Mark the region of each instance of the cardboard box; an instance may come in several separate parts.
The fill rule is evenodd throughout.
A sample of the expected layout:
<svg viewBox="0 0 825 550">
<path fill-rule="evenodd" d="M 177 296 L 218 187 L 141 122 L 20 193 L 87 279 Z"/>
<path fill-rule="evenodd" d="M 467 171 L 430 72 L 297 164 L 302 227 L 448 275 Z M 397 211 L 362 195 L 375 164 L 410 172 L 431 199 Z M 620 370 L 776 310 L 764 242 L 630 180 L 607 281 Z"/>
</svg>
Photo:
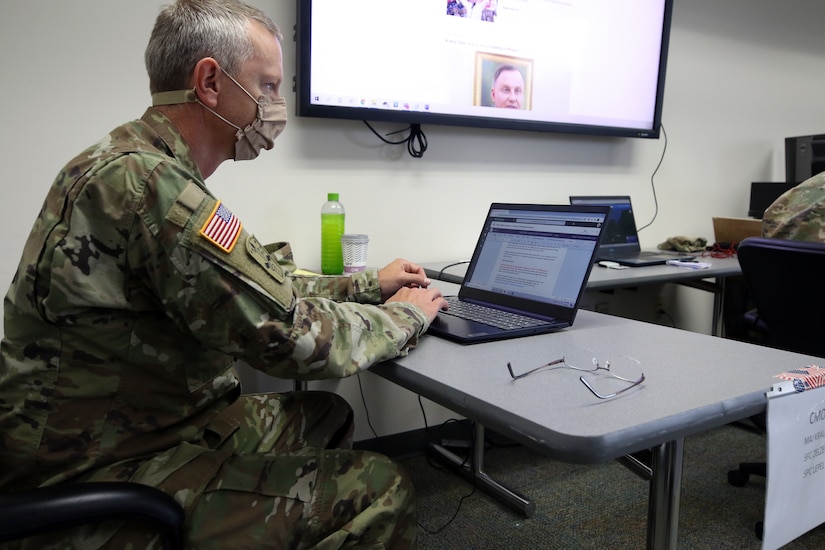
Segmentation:
<svg viewBox="0 0 825 550">
<path fill-rule="evenodd" d="M 713 223 L 715 242 L 720 243 L 737 243 L 748 237 L 762 235 L 762 221 L 757 219 L 746 218 L 712 217 Z"/>
</svg>

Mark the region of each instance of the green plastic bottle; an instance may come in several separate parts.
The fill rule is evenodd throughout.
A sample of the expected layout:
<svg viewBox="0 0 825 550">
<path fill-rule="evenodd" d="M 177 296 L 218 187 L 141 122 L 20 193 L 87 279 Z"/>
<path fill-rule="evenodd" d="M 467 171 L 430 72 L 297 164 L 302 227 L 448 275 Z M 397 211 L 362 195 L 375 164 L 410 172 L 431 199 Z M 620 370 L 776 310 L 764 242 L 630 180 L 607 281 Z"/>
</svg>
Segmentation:
<svg viewBox="0 0 825 550">
<path fill-rule="evenodd" d="M 338 193 L 329 193 L 327 202 L 323 206 L 321 210 L 321 269 L 323 274 L 337 275 L 343 273 L 344 269 L 343 262 L 341 239 L 345 232 L 345 210 L 339 199 Z"/>
</svg>

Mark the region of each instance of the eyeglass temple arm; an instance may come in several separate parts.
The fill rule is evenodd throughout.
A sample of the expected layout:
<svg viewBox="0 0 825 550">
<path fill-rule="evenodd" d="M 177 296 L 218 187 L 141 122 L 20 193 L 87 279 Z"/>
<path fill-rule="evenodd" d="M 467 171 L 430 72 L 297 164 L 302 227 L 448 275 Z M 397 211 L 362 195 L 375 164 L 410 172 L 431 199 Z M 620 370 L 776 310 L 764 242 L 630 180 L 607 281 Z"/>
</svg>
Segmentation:
<svg viewBox="0 0 825 550">
<path fill-rule="evenodd" d="M 645 377 L 643 373 L 638 380 L 632 382 L 631 385 L 624 388 L 616 392 L 607 395 L 603 395 L 597 392 L 587 381 L 584 376 L 580 376 L 580 380 L 598 399 L 609 399 L 617 396 L 641 384 L 645 379 Z"/>
<path fill-rule="evenodd" d="M 508 362 L 507 365 L 508 370 L 513 380 L 517 380 L 544 368 L 564 362 L 563 356 L 562 358 L 555 360 L 549 362 L 545 364 L 520 374 L 516 375 L 513 370 L 511 363 L 512 362 Z"/>
</svg>

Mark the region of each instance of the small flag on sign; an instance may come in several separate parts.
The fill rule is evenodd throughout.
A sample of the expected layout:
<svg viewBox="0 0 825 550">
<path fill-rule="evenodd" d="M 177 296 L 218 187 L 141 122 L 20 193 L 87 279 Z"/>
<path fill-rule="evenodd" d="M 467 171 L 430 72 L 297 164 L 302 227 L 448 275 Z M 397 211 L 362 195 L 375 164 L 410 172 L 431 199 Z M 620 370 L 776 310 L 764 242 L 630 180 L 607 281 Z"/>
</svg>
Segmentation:
<svg viewBox="0 0 825 550">
<path fill-rule="evenodd" d="M 788 381 L 799 380 L 804 384 L 804 389 L 812 389 L 825 385 L 825 370 L 816 365 L 807 365 L 807 366 L 796 368 L 774 376 Z"/>
<path fill-rule="evenodd" d="M 227 253 L 231 252 L 241 232 L 242 224 L 239 219 L 232 214 L 219 200 L 213 211 L 200 231 L 201 235 Z"/>
</svg>

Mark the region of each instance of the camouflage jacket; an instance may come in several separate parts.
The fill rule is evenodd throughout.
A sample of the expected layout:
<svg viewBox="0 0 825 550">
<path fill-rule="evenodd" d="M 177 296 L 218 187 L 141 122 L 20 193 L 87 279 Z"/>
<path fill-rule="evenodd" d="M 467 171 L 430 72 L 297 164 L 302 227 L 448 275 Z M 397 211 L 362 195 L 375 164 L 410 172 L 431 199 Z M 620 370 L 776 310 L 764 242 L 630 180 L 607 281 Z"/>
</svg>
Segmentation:
<svg viewBox="0 0 825 550">
<path fill-rule="evenodd" d="M 20 265 L 5 299 L 5 334 L 0 351 L 0 489 L 53 484 L 99 467 L 149 456 L 183 463 L 202 451 L 179 444 L 198 439 L 209 420 L 238 394 L 233 365 L 238 358 L 275 377 L 309 379 L 347 376 L 380 361 L 406 353 L 428 325 L 425 314 L 411 304 L 363 305 L 381 301 L 377 272 L 371 269 L 351 277 L 297 277 L 287 243 L 264 246 L 208 191 L 184 141 L 169 120 L 151 107 L 141 119 L 124 124 L 70 162 L 56 178 L 24 249 Z"/>
<path fill-rule="evenodd" d="M 810 178 L 784 193 L 764 212 L 762 226 L 763 236 L 773 238 L 802 241 L 825 242 L 825 171 Z"/>
</svg>

